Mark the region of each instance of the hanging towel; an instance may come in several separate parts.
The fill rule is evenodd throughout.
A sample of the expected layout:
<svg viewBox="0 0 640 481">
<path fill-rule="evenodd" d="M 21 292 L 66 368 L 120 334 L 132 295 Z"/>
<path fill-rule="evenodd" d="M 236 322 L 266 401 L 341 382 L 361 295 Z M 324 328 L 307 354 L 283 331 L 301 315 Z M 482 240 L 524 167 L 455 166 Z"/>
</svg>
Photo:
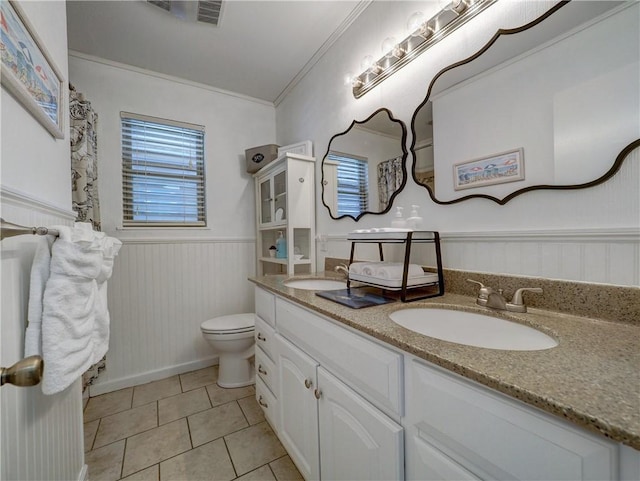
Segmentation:
<svg viewBox="0 0 640 481">
<path fill-rule="evenodd" d="M 41 329 L 43 298 L 44 290 L 50 274 L 51 248 L 53 237 L 49 236 L 44 236 L 37 239 L 37 246 L 31 270 L 30 279 L 30 285 L 28 307 L 28 325 L 25 334 L 25 349 L 24 356 L 42 355 L 42 336 Z"/>
<path fill-rule="evenodd" d="M 44 372 L 42 388 L 44 394 L 54 394 L 67 388 L 93 364 L 96 356 L 108 343 L 108 314 L 106 308 L 106 281 L 111 274 L 113 259 L 121 243 L 116 239 L 108 240 L 104 233 L 93 231 L 89 223 L 76 223 L 74 227 L 58 226 L 59 236 L 52 246 L 50 269 L 50 275 L 44 291 L 42 321 L 42 350 L 44 362 Z"/>
<path fill-rule="evenodd" d="M 110 329 L 110 319 L 107 304 L 107 281 L 111 277 L 115 258 L 122 244 L 119 240 L 106 236 L 103 240 L 103 259 L 99 275 L 96 279 L 97 287 L 97 294 L 95 308 L 95 323 L 93 337 L 93 357 L 92 364 L 99 362 L 107 352 L 108 348 Z"/>
<path fill-rule="evenodd" d="M 393 280 L 397 280 L 402 279 L 403 275 L 404 267 L 403 263 L 394 263 L 377 267 L 374 276 L 382 279 Z M 422 267 L 416 264 L 408 264 L 408 279 L 425 275 Z"/>
</svg>

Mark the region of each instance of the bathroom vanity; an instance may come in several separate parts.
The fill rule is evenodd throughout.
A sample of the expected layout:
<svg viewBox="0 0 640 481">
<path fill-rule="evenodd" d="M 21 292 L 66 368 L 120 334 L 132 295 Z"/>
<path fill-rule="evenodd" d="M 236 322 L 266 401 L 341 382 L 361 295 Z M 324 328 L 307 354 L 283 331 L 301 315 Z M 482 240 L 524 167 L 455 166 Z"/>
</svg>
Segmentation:
<svg viewBox="0 0 640 481">
<path fill-rule="evenodd" d="M 480 348 L 442 341 L 407 330 L 391 321 L 388 314 L 398 310 L 420 306 L 475 311 L 474 298 L 453 294 L 409 304 L 397 303 L 355 310 L 316 296 L 314 291 L 287 288 L 287 276 L 269 276 L 250 279 L 256 284 L 256 395 L 265 415 L 305 479 L 434 479 L 574 479 L 622 480 L 640 478 L 640 424 L 638 376 L 640 327 L 634 325 L 589 319 L 535 309 L 525 314 L 496 314 L 501 317 L 530 325 L 559 341 L 555 348 L 533 351 L 512 351 Z"/>
</svg>

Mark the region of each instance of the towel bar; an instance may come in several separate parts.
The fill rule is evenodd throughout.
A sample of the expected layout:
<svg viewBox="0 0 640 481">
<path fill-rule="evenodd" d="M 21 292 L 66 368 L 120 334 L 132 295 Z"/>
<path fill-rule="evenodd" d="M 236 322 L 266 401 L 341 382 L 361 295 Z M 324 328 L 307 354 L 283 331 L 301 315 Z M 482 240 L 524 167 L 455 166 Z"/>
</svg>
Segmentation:
<svg viewBox="0 0 640 481">
<path fill-rule="evenodd" d="M 8 222 L 1 218 L 0 219 L 0 240 L 9 237 L 28 234 L 37 235 L 52 235 L 57 237 L 60 234 L 57 230 L 44 227 L 28 227 Z"/>
</svg>

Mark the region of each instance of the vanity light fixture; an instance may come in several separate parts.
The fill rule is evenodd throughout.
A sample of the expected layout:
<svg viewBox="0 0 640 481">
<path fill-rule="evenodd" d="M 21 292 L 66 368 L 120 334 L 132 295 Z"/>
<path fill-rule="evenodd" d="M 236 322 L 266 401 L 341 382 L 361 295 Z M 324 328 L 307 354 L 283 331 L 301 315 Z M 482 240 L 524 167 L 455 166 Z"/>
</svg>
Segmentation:
<svg viewBox="0 0 640 481">
<path fill-rule="evenodd" d="M 361 65 L 362 73 L 352 79 L 351 84 L 353 94 L 355 98 L 359 98 L 405 65 L 410 62 L 431 46 L 445 37 L 497 1 L 498 0 L 450 0 L 436 15 L 425 21 L 422 12 L 416 12 L 409 18 L 408 27 L 410 33 L 405 39 L 398 43 L 391 36 L 383 41 L 383 56 L 376 62 L 370 55 L 364 58 Z"/>
</svg>

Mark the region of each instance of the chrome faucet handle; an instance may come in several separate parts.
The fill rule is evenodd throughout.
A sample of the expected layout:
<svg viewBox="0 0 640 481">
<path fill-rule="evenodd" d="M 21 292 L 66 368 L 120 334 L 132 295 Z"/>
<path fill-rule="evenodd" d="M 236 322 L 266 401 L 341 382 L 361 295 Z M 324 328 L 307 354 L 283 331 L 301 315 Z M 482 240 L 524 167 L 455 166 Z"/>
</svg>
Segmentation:
<svg viewBox="0 0 640 481">
<path fill-rule="evenodd" d="M 543 292 L 542 288 L 520 288 L 515 291 L 515 292 L 512 299 L 511 304 L 518 305 L 522 305 L 524 304 L 523 299 L 523 292 L 526 292 L 543 293 Z"/>
<path fill-rule="evenodd" d="M 507 309 L 514 312 L 520 312 L 522 313 L 527 311 L 526 307 L 523 300 L 523 292 L 543 293 L 542 288 L 520 288 L 516 290 L 510 303 L 507 304 Z"/>
<path fill-rule="evenodd" d="M 480 282 L 472 279 L 465 279 L 469 282 L 479 285 L 480 288 L 478 294 L 478 299 L 482 299 L 486 300 L 490 294 L 494 292 L 494 291 L 491 287 L 487 286 Z"/>
<path fill-rule="evenodd" d="M 334 269 L 335 272 L 342 273 L 348 280 L 349 276 L 349 269 L 345 264 L 341 264 L 337 266 Z"/>
</svg>

